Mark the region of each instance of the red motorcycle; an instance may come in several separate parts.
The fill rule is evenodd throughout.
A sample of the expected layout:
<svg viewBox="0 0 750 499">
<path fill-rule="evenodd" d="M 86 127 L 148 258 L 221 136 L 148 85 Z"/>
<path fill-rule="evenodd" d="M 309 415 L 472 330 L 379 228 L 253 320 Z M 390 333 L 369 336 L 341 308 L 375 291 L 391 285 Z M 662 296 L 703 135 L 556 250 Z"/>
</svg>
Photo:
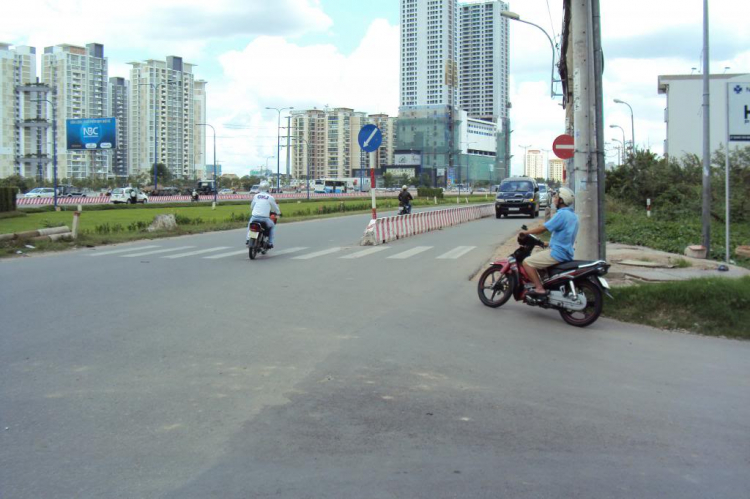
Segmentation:
<svg viewBox="0 0 750 499">
<path fill-rule="evenodd" d="M 503 305 L 513 296 L 516 301 L 522 301 L 529 305 L 558 310 L 561 316 L 568 324 L 579 327 L 585 327 L 595 322 L 601 314 L 604 294 L 611 297 L 608 284 L 604 277 L 610 266 L 605 260 L 585 261 L 576 260 L 555 265 L 539 271 L 543 286 L 550 294 L 542 296 L 528 294 L 533 286 L 522 264 L 535 247 L 545 248 L 546 244 L 534 235 L 518 236 L 519 247 L 510 257 L 492 263 L 481 275 L 478 285 L 479 298 L 485 306 L 496 308 Z M 527 230 L 525 225 L 522 230 Z"/>
</svg>

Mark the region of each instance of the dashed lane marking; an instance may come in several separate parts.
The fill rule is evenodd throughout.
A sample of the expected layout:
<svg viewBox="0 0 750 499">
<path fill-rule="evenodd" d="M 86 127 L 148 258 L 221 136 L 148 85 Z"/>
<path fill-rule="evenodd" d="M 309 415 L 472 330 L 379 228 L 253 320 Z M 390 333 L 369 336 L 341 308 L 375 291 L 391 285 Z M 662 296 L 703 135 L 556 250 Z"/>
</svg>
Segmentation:
<svg viewBox="0 0 750 499">
<path fill-rule="evenodd" d="M 172 255 L 164 256 L 161 258 L 173 259 L 186 257 L 198 255 L 212 252 L 227 249 L 230 247 L 221 246 L 207 249 L 200 250 Z"/>
<path fill-rule="evenodd" d="M 88 253 L 88 256 L 101 256 L 110 255 L 129 252 L 137 251 L 141 251 L 145 249 L 158 248 L 161 246 L 155 245 L 149 246 L 143 246 L 135 248 L 122 249 L 100 252 L 96 252 Z"/>
<path fill-rule="evenodd" d="M 196 246 L 181 246 L 183 247 L 178 247 L 165 249 L 148 251 L 125 255 L 120 255 L 120 257 L 125 258 L 133 258 L 138 257 L 158 254 L 181 250 L 194 248 Z"/>
<path fill-rule="evenodd" d="M 471 251 L 477 247 L 475 246 L 459 246 L 452 250 L 437 257 L 437 259 L 457 259 Z"/>
<path fill-rule="evenodd" d="M 377 246 L 372 248 L 366 249 L 355 253 L 340 257 L 342 259 L 356 259 L 364 257 L 390 248 L 382 246 Z"/>
<path fill-rule="evenodd" d="M 409 258 L 418 254 L 429 250 L 433 248 L 432 246 L 418 246 L 411 249 L 395 255 L 388 257 L 390 259 L 404 259 Z"/>
<path fill-rule="evenodd" d="M 305 260 L 310 259 L 329 254 L 335 253 L 341 251 L 341 247 L 328 248 L 329 249 L 303 255 L 298 256 L 292 258 L 294 259 Z"/>
</svg>

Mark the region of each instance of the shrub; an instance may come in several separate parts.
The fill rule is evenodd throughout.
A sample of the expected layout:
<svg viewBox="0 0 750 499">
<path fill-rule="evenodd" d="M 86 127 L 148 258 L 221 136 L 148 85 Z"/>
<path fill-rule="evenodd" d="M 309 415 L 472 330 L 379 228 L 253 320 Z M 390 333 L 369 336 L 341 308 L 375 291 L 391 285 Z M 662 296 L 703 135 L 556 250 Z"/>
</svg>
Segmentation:
<svg viewBox="0 0 750 499">
<path fill-rule="evenodd" d="M 16 199 L 17 187 L 0 187 L 0 212 L 10 212 L 16 210 Z"/>
<path fill-rule="evenodd" d="M 432 198 L 436 197 L 440 199 L 444 197 L 442 188 L 419 187 L 418 190 L 418 197 L 427 197 Z"/>
</svg>

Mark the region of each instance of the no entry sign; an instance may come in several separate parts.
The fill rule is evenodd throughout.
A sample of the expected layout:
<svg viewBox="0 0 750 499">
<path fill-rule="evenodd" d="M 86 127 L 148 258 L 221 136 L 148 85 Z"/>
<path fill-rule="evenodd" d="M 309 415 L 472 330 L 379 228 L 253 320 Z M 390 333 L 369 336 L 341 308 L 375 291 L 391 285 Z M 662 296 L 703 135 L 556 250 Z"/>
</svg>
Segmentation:
<svg viewBox="0 0 750 499">
<path fill-rule="evenodd" d="M 565 134 L 559 136 L 554 140 L 552 149 L 556 156 L 561 159 L 568 159 L 573 158 L 575 150 L 574 143 L 574 139 L 572 136 Z"/>
</svg>

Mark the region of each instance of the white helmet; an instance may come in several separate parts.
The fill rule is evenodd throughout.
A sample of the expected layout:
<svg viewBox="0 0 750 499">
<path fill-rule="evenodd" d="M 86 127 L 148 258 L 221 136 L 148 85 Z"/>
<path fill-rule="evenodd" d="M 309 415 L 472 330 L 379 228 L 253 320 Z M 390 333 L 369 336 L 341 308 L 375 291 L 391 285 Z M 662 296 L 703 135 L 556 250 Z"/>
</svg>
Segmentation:
<svg viewBox="0 0 750 499">
<path fill-rule="evenodd" d="M 567 206 L 571 206 L 575 200 L 575 196 L 572 190 L 565 187 L 561 187 L 558 192 L 557 195 L 563 202 Z"/>
<path fill-rule="evenodd" d="M 407 185 L 403 185 L 402 188 L 402 190 L 406 190 L 408 189 Z"/>
<path fill-rule="evenodd" d="M 265 182 L 261 182 L 259 186 L 260 191 L 265 192 L 267 192 L 270 186 L 270 185 L 268 182 L 264 181 Z"/>
</svg>

